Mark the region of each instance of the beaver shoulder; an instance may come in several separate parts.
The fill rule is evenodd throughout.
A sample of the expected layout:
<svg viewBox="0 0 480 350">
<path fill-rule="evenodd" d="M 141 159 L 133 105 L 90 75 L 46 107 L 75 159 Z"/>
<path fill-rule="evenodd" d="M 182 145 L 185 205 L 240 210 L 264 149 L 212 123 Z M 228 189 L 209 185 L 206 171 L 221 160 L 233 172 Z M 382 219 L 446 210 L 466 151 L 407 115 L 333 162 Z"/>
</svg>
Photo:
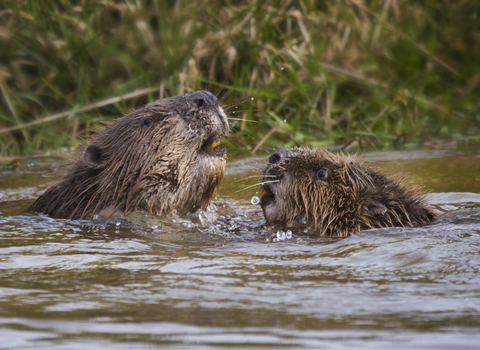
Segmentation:
<svg viewBox="0 0 480 350">
<path fill-rule="evenodd" d="M 83 153 L 83 158 L 76 161 L 61 181 L 53 185 L 28 208 L 26 212 L 40 212 L 57 218 L 90 219 L 96 214 L 109 215 L 119 212 L 125 213 L 137 210 L 143 210 L 158 215 L 164 215 L 176 210 L 181 215 L 204 208 L 208 205 L 223 176 L 226 160 L 226 149 L 219 141 L 221 136 L 229 132 L 227 119 L 215 96 L 206 90 L 158 100 L 117 120 L 109 126 L 90 143 Z"/>
<path fill-rule="evenodd" d="M 366 229 L 385 227 L 414 227 L 423 225 L 435 220 L 435 213 L 426 205 L 424 196 L 420 195 L 397 179 L 383 175 L 365 164 L 356 160 L 355 157 L 341 154 L 337 155 L 322 149 L 310 148 L 297 148 L 288 150 L 279 150 L 270 156 L 268 165 L 263 173 L 262 184 L 265 193 L 260 202 L 267 222 L 288 225 L 302 225 L 313 226 L 317 233 L 324 236 L 345 237 Z"/>
</svg>

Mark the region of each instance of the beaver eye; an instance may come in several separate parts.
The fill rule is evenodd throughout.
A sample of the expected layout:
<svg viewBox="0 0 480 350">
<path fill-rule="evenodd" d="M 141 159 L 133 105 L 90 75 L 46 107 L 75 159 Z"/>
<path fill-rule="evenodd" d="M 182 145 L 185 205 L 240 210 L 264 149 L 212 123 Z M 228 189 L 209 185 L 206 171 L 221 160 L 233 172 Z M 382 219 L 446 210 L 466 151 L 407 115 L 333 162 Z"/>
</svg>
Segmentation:
<svg viewBox="0 0 480 350">
<path fill-rule="evenodd" d="M 317 177 L 320 179 L 326 179 L 328 175 L 327 171 L 323 169 L 320 169 L 317 173 Z"/>
<path fill-rule="evenodd" d="M 145 119 L 144 120 L 144 125 L 148 126 L 149 125 L 153 122 L 153 119 L 149 117 Z"/>
</svg>

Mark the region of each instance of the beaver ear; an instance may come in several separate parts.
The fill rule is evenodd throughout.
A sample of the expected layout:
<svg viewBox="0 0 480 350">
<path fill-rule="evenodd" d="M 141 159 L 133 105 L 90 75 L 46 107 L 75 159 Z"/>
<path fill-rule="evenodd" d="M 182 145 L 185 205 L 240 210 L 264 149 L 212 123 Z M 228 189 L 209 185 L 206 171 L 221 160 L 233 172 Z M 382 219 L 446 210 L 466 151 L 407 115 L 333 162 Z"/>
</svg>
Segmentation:
<svg viewBox="0 0 480 350">
<path fill-rule="evenodd" d="M 374 199 L 370 199 L 368 200 L 364 200 L 362 204 L 363 207 L 367 214 L 371 216 L 379 216 L 384 215 L 387 211 L 387 209 L 385 205 L 379 201 Z"/>
<path fill-rule="evenodd" d="M 385 214 L 387 211 L 387 210 L 386 206 L 380 203 L 375 203 L 372 205 L 367 206 L 367 209 L 370 215 L 374 216 L 378 216 L 385 215 Z"/>
<path fill-rule="evenodd" d="M 94 166 L 98 166 L 102 164 L 104 161 L 104 154 L 103 150 L 97 145 L 93 144 L 89 145 L 85 151 L 84 156 L 84 160 L 88 163 Z"/>
</svg>

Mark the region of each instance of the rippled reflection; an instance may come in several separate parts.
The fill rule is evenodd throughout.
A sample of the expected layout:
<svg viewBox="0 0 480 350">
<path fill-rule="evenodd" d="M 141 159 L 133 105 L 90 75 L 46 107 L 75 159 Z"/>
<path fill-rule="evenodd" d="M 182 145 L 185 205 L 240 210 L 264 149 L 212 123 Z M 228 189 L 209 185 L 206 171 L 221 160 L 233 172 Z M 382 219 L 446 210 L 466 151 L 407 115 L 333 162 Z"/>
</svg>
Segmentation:
<svg viewBox="0 0 480 350">
<path fill-rule="evenodd" d="M 476 152 L 432 154 L 415 151 L 414 156 L 408 152 L 393 155 L 386 160 L 379 154 L 365 155 L 367 159 L 391 172 L 409 171 L 416 183 L 431 191 L 430 202 L 442 216 L 436 224 L 416 229 L 396 228 L 369 230 L 345 239 L 314 238 L 265 225 L 259 206 L 251 203 L 251 197 L 260 195 L 255 188 L 237 192 L 259 181 L 255 177 L 263 165 L 264 157 L 247 158 L 231 161 L 217 201 L 210 211 L 187 218 L 163 219 L 137 212 L 124 219 L 81 221 L 58 220 L 40 216 L 22 214 L 22 210 L 50 183 L 57 178 L 61 168 L 38 164 L 22 170 L 3 168 L 0 177 L 0 343 L 4 348 L 67 349 L 138 349 L 165 346 L 184 348 L 244 348 L 342 348 L 363 347 L 371 349 L 440 348 L 478 348 L 480 324 L 480 195 L 471 174 L 480 172 Z"/>
</svg>

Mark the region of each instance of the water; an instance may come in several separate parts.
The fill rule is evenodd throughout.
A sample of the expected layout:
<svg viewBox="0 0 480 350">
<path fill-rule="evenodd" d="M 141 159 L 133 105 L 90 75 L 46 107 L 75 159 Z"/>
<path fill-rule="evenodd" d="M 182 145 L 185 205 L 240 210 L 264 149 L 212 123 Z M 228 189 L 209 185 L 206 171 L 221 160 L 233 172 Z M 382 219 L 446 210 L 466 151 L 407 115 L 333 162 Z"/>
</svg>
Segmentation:
<svg viewBox="0 0 480 350">
<path fill-rule="evenodd" d="M 366 154 L 361 157 L 392 173 L 402 172 L 411 175 L 414 183 L 432 192 L 430 202 L 442 216 L 437 224 L 417 229 L 396 228 L 369 230 L 345 239 L 308 238 L 296 231 L 279 233 L 279 229 L 265 226 L 258 206 L 250 203 L 252 196 L 261 196 L 256 187 L 236 192 L 260 181 L 254 177 L 269 157 L 250 157 L 230 160 L 215 210 L 203 214 L 202 218 L 174 218 L 174 222 L 138 213 L 128 220 L 67 221 L 22 214 L 21 210 L 62 173 L 62 159 L 34 159 L 10 166 L 0 166 L 0 349 L 149 349 L 163 347 L 183 349 L 265 348 L 344 349 L 356 348 L 375 349 L 478 349 L 480 342 L 480 149 L 461 150 L 405 151 Z M 223 216 L 215 222 L 219 210 Z"/>
</svg>

